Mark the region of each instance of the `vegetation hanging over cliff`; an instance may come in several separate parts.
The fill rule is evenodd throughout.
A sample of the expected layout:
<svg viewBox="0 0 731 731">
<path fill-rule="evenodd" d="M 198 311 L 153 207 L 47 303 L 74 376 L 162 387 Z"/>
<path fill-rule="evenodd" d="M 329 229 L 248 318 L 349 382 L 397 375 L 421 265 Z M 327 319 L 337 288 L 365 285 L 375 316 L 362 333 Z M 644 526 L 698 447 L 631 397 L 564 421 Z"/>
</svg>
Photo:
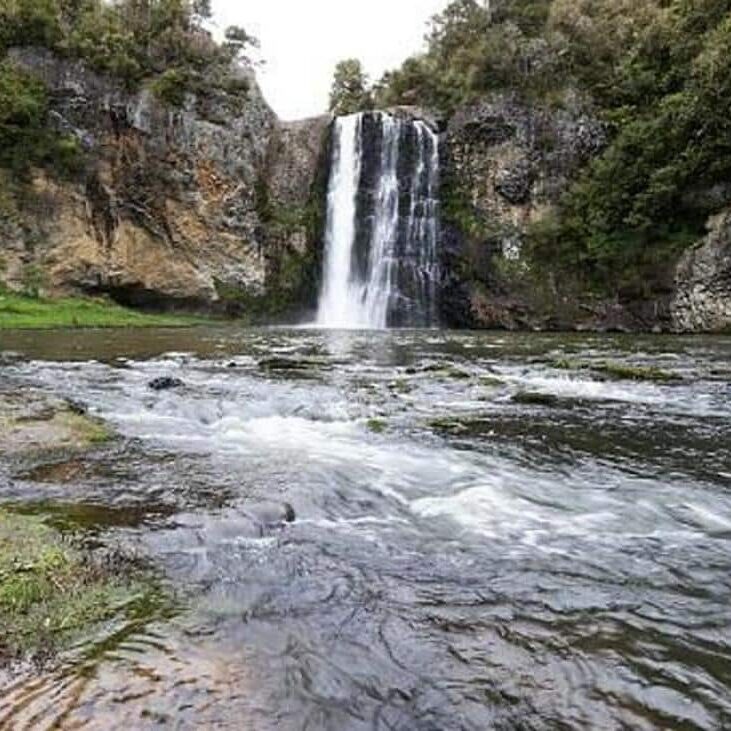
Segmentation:
<svg viewBox="0 0 731 731">
<path fill-rule="evenodd" d="M 66 133 L 55 130 L 48 118 L 48 99 L 42 84 L 15 66 L 6 54 L 13 47 L 36 46 L 50 49 L 61 56 L 80 59 L 96 70 L 118 79 L 130 90 L 146 84 L 165 101 L 174 105 L 182 105 L 187 92 L 201 90 L 217 77 L 222 85 L 228 83 L 227 73 L 233 61 L 243 58 L 258 42 L 239 27 L 227 28 L 224 43 L 217 43 L 204 26 L 211 13 L 209 0 L 120 0 L 110 3 L 103 0 L 0 0 L 0 166 L 22 175 L 32 166 L 49 164 L 55 170 L 68 170 L 78 157 L 79 147 L 75 139 Z"/>
<path fill-rule="evenodd" d="M 204 27 L 211 14 L 210 0 L 120 0 L 110 3 L 103 0 L 0 0 L 0 52 L 14 46 L 36 45 L 51 49 L 60 54 L 82 59 L 94 68 L 124 80 L 132 88 L 145 79 L 176 70 L 179 74 L 192 78 L 212 66 L 226 67 L 258 42 L 239 26 L 227 29 L 224 43 L 218 44 Z"/>
<path fill-rule="evenodd" d="M 610 142 L 603 153 L 592 160 L 562 198 L 555 214 L 536 226 L 530 237 L 535 259 L 584 270 L 599 287 L 608 289 L 632 271 L 641 280 L 660 262 L 674 256 L 702 234 L 707 217 L 730 203 L 731 191 L 731 0 L 494 0 L 488 4 L 472 0 L 456 0 L 430 22 L 426 52 L 407 61 L 401 68 L 386 75 L 374 89 L 377 105 L 414 104 L 442 109 L 448 113 L 495 92 L 511 92 L 531 103 L 560 107 L 568 98 L 578 98 L 606 124 Z"/>
</svg>

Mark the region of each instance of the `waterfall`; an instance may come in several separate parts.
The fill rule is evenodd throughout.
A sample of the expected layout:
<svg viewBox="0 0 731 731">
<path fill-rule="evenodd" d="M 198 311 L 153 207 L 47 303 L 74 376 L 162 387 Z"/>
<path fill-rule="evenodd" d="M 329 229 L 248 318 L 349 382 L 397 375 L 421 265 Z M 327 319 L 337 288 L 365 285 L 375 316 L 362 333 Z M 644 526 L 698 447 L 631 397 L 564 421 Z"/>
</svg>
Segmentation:
<svg viewBox="0 0 731 731">
<path fill-rule="evenodd" d="M 317 324 L 323 327 L 344 328 L 427 327 L 437 323 L 437 306 L 439 211 L 439 151 L 437 135 L 423 121 L 402 119 L 383 112 L 370 112 L 339 118 L 334 124 L 330 178 L 328 190 L 324 269 Z"/>
</svg>

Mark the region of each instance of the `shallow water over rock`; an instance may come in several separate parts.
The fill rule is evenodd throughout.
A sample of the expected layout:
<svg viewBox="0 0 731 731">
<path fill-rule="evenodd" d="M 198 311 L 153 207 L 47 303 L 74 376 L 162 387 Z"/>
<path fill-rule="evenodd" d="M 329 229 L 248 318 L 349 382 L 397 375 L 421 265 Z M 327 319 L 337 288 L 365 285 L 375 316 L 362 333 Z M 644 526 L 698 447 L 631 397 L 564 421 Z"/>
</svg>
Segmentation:
<svg viewBox="0 0 731 731">
<path fill-rule="evenodd" d="M 272 729 L 720 729 L 731 723 L 731 340 L 415 332 L 353 333 L 222 328 L 175 331 L 1 334 L 0 347 L 25 355 L 0 369 L 3 386 L 37 388 L 84 405 L 120 435 L 78 460 L 63 454 L 49 464 L 0 463 L 0 500 L 99 542 L 122 545 L 154 561 L 187 608 L 174 617 L 101 628 L 99 636 L 83 638 L 57 669 L 0 679 L 0 727 L 198 727 Z M 608 362 L 636 367 L 637 379 L 611 377 Z M 148 385 L 156 378 L 179 379 L 179 388 L 154 392 Z M 660 371 L 678 378 L 648 380 Z"/>
</svg>

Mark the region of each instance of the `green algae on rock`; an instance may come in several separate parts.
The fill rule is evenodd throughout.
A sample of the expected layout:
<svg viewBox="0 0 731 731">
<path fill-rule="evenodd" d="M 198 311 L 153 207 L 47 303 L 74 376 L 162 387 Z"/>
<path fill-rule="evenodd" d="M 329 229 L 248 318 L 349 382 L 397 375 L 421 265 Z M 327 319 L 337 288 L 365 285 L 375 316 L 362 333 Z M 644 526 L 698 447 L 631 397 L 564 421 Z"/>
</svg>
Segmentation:
<svg viewBox="0 0 731 731">
<path fill-rule="evenodd" d="M 121 555 L 86 551 L 72 539 L 51 529 L 39 518 L 18 515 L 0 508 L 0 621 L 4 630 L 0 642 L 0 664 L 29 657 L 47 657 L 64 648 L 76 637 L 92 630 L 95 625 L 114 616 L 155 589 L 152 583 L 135 576 L 132 560 Z"/>
<path fill-rule="evenodd" d="M 21 393 L 0 392 L 0 454 L 19 456 L 40 452 L 63 450 L 84 450 L 108 441 L 112 438 L 112 433 L 102 421 L 83 413 L 71 403 L 27 388 Z"/>
</svg>

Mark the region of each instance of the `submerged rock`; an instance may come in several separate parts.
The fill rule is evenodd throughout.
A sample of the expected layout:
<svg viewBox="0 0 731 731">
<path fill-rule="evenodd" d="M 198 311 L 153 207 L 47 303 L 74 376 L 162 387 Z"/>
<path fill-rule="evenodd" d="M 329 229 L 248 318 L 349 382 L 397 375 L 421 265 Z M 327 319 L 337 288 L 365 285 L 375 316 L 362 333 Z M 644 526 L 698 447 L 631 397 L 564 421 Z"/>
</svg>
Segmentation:
<svg viewBox="0 0 731 731">
<path fill-rule="evenodd" d="M 524 405 L 529 405 L 549 407 L 558 407 L 566 404 L 556 395 L 536 392 L 519 392 L 512 397 L 512 401 L 517 404 Z"/>
<path fill-rule="evenodd" d="M 0 353 L 0 368 L 2 367 L 14 365 L 22 360 L 22 355 L 18 353 L 11 351 L 4 351 Z"/>
<path fill-rule="evenodd" d="M 265 504 L 259 505 L 246 512 L 246 516 L 254 523 L 256 531 L 259 536 L 263 536 L 287 524 L 295 523 L 296 519 L 296 513 L 292 505 L 288 502 L 284 502 L 280 504 Z"/>
<path fill-rule="evenodd" d="M 88 406 L 82 402 L 72 399 L 66 399 L 66 402 L 70 411 L 75 414 L 81 416 L 85 416 L 88 412 Z"/>
<path fill-rule="evenodd" d="M 310 369 L 313 364 L 307 361 L 275 357 L 271 357 L 263 360 L 259 362 L 259 368 L 266 371 L 305 371 Z"/>
<path fill-rule="evenodd" d="M 70 404 L 64 400 L 53 397 L 31 389 L 25 389 L 22 394 L 16 393 L 0 392 L 0 454 L 21 455 L 62 449 L 69 450 L 82 450 L 109 440 L 112 434 L 104 423 L 80 411 L 78 407 Z"/>
<path fill-rule="evenodd" d="M 148 387 L 153 390 L 158 391 L 170 390 L 180 388 L 184 386 L 183 381 L 177 378 L 168 376 L 162 376 L 154 379 L 148 383 Z"/>
<path fill-rule="evenodd" d="M 295 522 L 296 518 L 296 514 L 294 508 L 290 503 L 286 502 L 282 505 L 284 513 L 284 522 L 291 523 Z"/>
</svg>

